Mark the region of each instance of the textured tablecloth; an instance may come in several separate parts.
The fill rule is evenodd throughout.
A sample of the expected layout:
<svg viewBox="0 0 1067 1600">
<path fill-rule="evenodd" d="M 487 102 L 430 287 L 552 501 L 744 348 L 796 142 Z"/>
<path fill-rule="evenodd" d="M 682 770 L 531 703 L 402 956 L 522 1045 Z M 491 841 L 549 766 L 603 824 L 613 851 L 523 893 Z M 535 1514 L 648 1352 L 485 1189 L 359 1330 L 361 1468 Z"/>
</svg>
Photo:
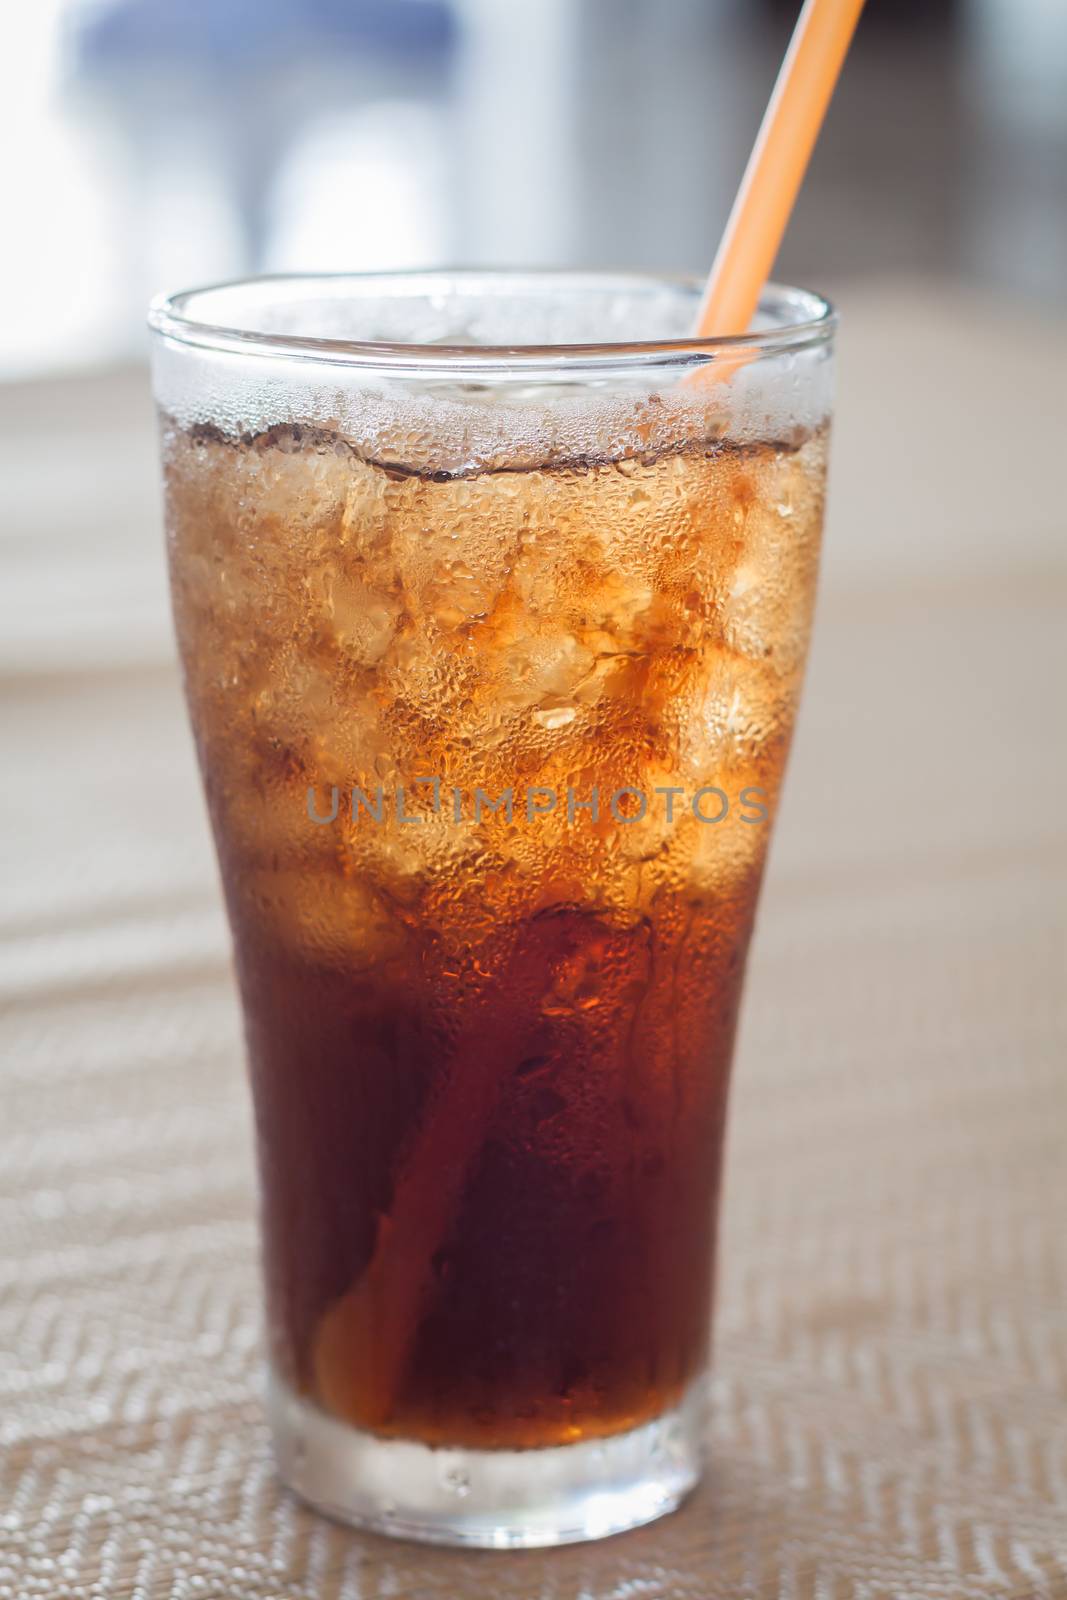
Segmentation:
<svg viewBox="0 0 1067 1600">
<path fill-rule="evenodd" d="M 0 1595 L 171 1600 L 519 1596 L 550 1600 L 857 1600 L 1067 1596 L 1067 1330 L 1064 724 L 1065 627 L 1063 382 L 1067 329 L 1008 316 L 1000 305 L 907 285 L 846 293 L 840 416 L 824 588 L 806 700 L 751 965 L 732 1106 L 709 1479 L 677 1516 L 604 1544 L 546 1553 L 483 1555 L 418 1549 L 344 1531 L 304 1510 L 274 1480 L 261 1410 L 261 1337 L 249 1118 L 226 939 L 165 620 L 151 413 L 140 373 L 2 390 L 4 515 L 0 542 L 2 702 L 0 1216 Z"/>
</svg>

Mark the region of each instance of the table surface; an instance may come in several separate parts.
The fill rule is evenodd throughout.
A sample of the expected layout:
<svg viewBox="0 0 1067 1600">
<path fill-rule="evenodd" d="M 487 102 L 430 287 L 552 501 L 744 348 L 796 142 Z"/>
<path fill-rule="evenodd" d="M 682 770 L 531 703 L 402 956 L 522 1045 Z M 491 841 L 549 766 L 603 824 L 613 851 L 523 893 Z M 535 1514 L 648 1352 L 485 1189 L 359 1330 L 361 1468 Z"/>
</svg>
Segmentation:
<svg viewBox="0 0 1067 1600">
<path fill-rule="evenodd" d="M 5 513 L 0 541 L 0 676 L 7 761 L 0 828 L 0 1074 L 0 1597 L 158 1600 L 515 1596 L 552 1600 L 857 1600 L 1067 1596 L 1067 1244 L 1063 1149 L 1067 1127 L 1064 765 L 1065 597 L 1062 389 L 1067 330 L 934 285 L 845 286 L 840 412 L 823 592 L 806 699 L 751 965 L 732 1106 L 708 1480 L 672 1519 L 594 1547 L 505 1555 L 440 1552 L 349 1533 L 307 1512 L 277 1485 L 261 1412 L 261 1336 L 249 1117 L 225 932 L 169 642 L 160 552 L 152 418 L 140 373 L 0 390 Z"/>
</svg>

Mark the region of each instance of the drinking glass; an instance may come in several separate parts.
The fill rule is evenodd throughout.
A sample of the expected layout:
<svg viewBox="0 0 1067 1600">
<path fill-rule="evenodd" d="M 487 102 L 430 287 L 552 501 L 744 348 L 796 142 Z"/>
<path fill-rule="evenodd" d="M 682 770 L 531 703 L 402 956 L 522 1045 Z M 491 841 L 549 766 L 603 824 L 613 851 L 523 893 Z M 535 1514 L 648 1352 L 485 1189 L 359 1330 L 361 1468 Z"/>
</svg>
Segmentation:
<svg viewBox="0 0 1067 1600">
<path fill-rule="evenodd" d="M 746 952 L 804 669 L 822 522 L 835 317 L 817 295 L 771 286 L 750 334 L 717 342 L 690 338 L 701 286 L 662 278 L 552 272 L 280 277 L 193 291 L 156 302 L 151 313 L 174 612 L 190 712 L 233 936 L 257 1129 L 270 1360 L 270 1410 L 282 1477 L 316 1506 L 357 1524 L 425 1540 L 497 1546 L 552 1544 L 629 1528 L 673 1508 L 699 1477 L 724 1112 Z"/>
</svg>

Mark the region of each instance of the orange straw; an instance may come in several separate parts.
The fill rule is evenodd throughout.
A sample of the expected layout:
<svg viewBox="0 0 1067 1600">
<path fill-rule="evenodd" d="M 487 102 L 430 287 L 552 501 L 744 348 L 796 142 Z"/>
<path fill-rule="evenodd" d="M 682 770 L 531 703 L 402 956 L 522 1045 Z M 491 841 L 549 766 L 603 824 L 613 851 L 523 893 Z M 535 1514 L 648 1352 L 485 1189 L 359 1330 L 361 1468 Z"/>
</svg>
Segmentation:
<svg viewBox="0 0 1067 1600">
<path fill-rule="evenodd" d="M 698 337 L 708 338 L 745 333 L 755 312 L 763 286 L 769 277 L 863 5 L 863 0 L 806 0 L 786 54 L 708 280 L 698 323 Z"/>
</svg>

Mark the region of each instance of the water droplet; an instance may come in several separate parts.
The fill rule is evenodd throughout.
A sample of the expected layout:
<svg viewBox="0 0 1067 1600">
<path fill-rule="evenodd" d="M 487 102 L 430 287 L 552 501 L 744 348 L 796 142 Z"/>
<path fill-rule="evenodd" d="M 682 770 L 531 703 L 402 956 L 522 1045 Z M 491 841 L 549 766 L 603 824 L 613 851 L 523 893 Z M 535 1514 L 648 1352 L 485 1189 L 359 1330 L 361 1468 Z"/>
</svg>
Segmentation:
<svg viewBox="0 0 1067 1600">
<path fill-rule="evenodd" d="M 443 1486 L 450 1492 L 461 1498 L 466 1497 L 470 1492 L 471 1485 L 469 1475 L 465 1469 L 457 1466 L 447 1468 L 442 1476 Z"/>
<path fill-rule="evenodd" d="M 565 705 L 540 709 L 534 713 L 535 720 L 548 730 L 553 731 L 569 725 L 575 718 L 577 714 L 575 707 L 571 705 Z"/>
</svg>

